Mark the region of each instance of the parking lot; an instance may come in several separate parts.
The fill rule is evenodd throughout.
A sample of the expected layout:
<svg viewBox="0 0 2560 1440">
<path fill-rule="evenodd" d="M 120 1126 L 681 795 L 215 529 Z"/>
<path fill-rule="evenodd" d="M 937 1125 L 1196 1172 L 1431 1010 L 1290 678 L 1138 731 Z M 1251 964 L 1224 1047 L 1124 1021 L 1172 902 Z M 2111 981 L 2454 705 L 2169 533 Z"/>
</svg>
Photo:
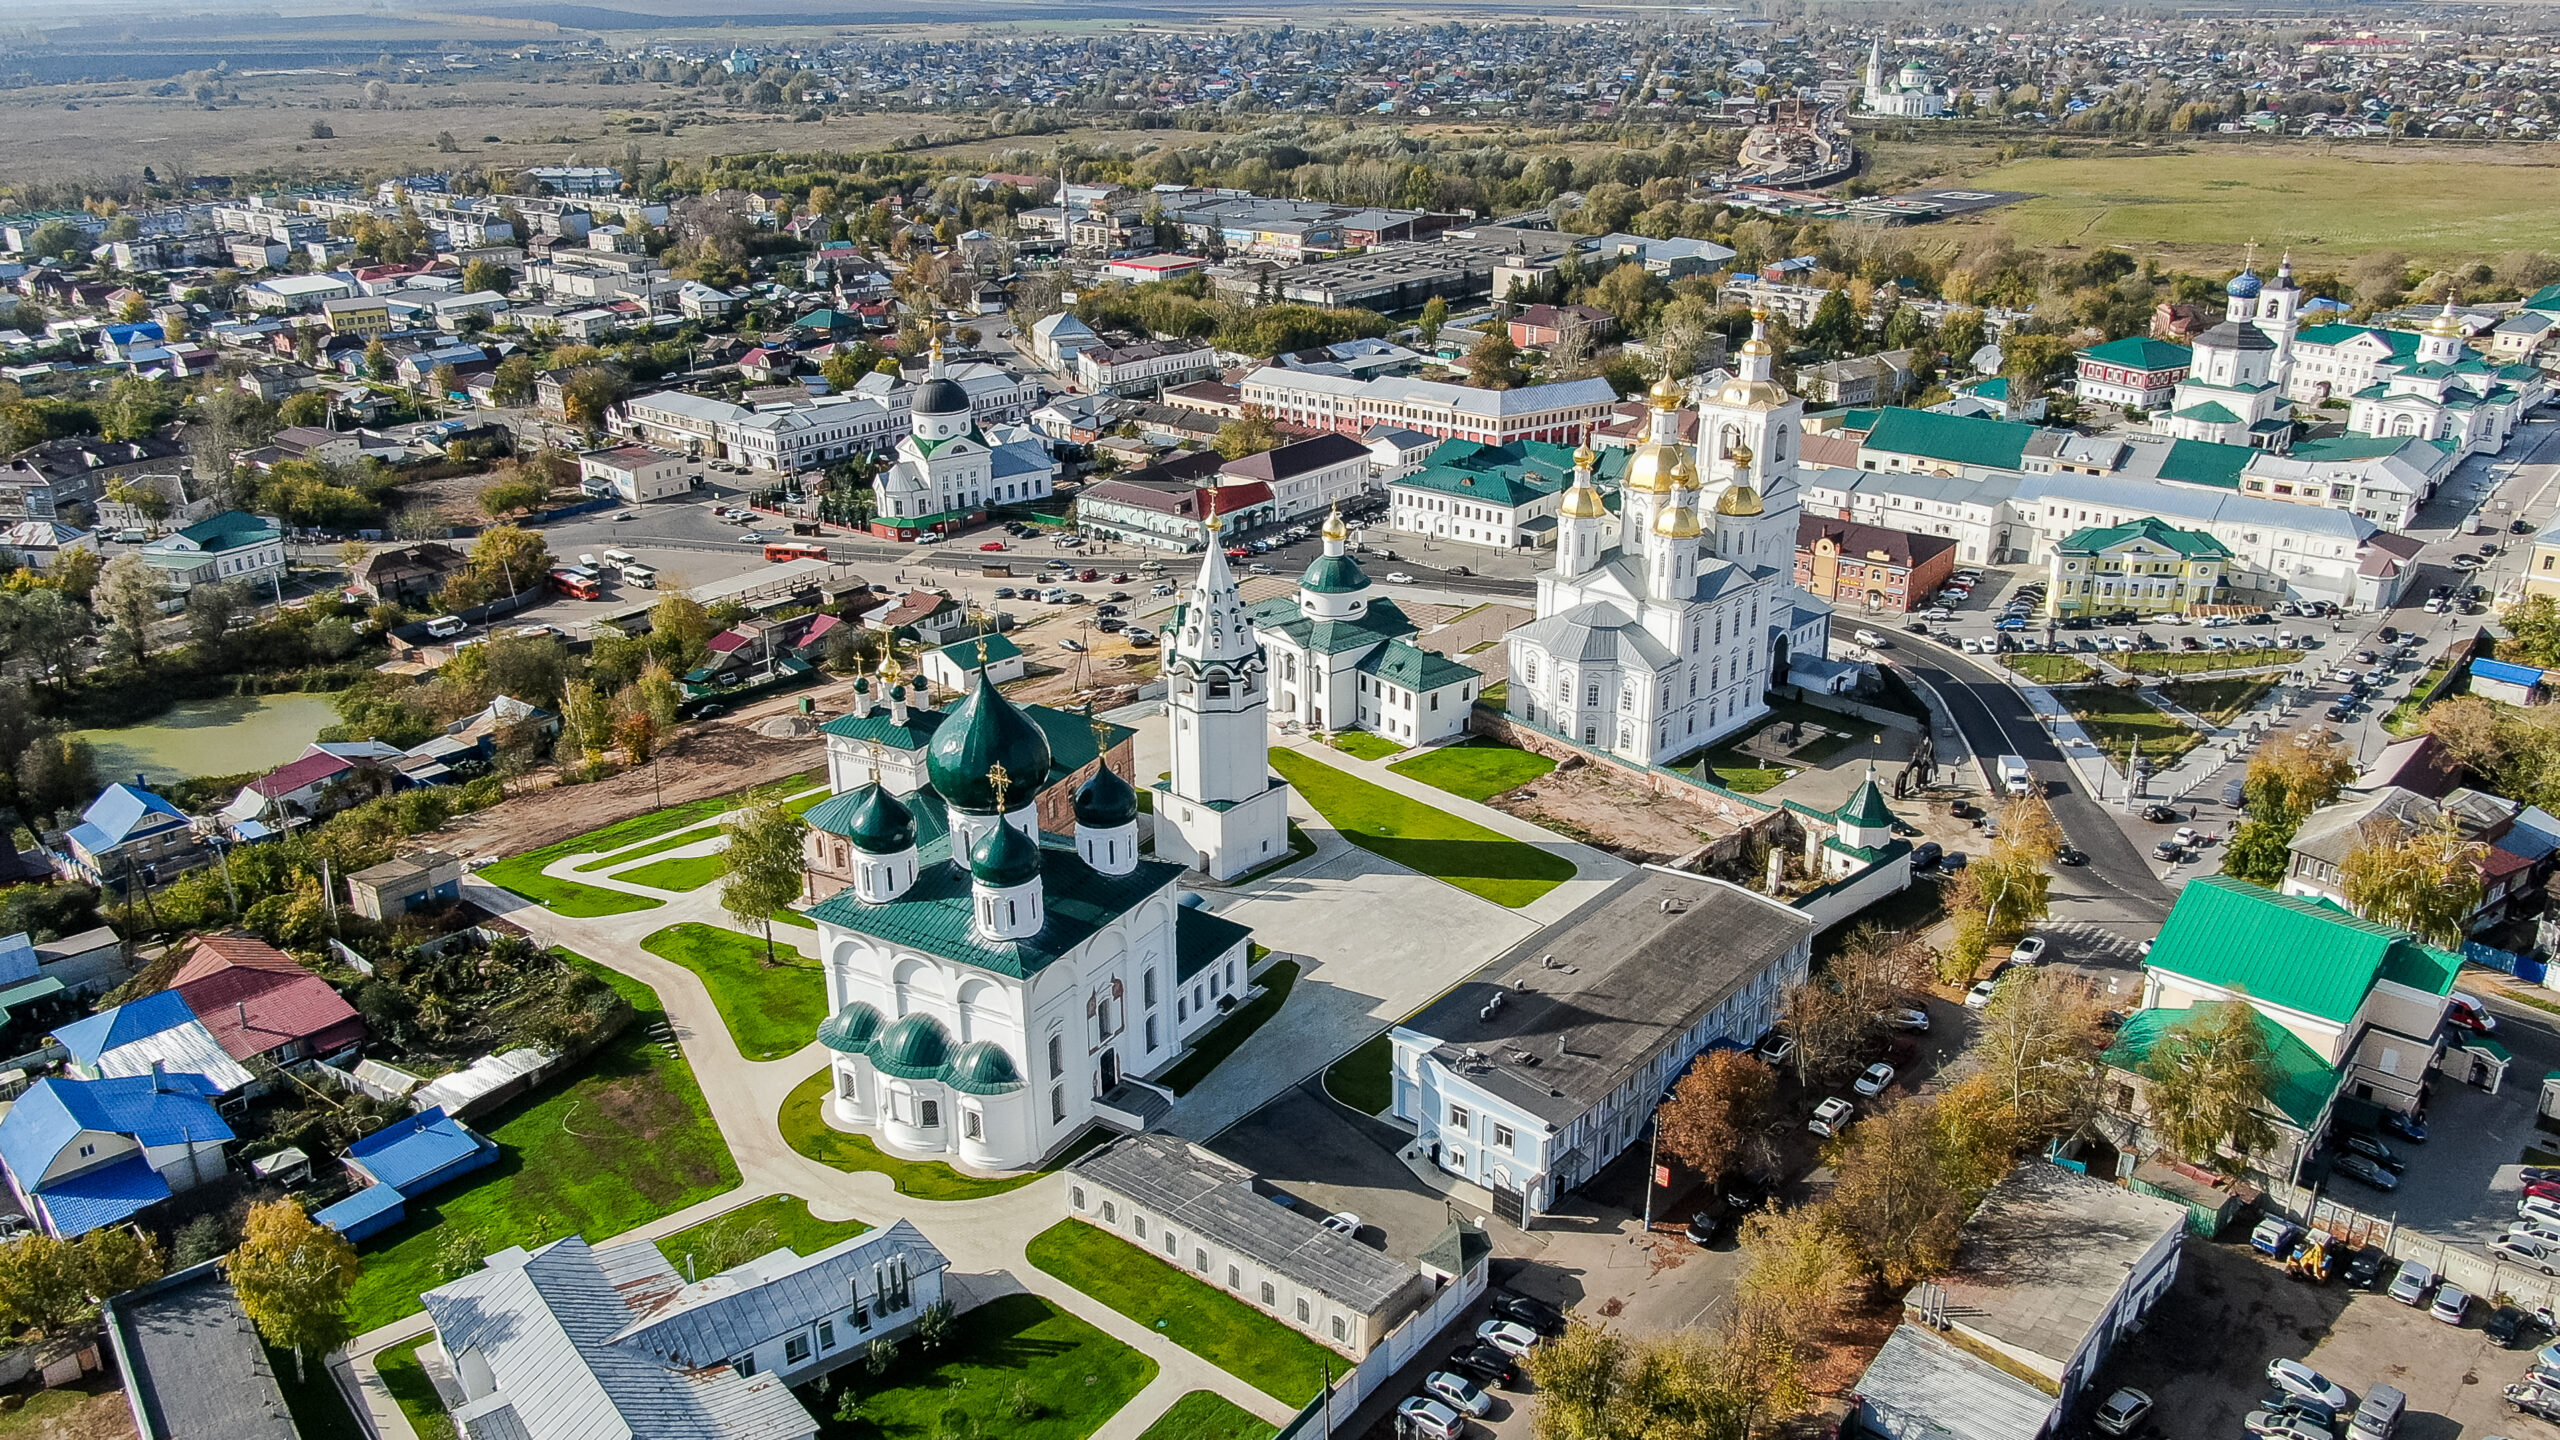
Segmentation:
<svg viewBox="0 0 2560 1440">
<path fill-rule="evenodd" d="M 2560 1428 L 2508 1409 L 2501 1388 L 2521 1377 L 2532 1362 L 2530 1349 L 2504 1350 L 2482 1333 L 2486 1305 L 2475 1301 L 2465 1324 L 2457 1328 L 2380 1294 L 2297 1282 L 2241 1243 L 2188 1241 L 2178 1282 L 2138 1334 L 2120 1346 L 2099 1377 L 2101 1392 L 2131 1385 L 2155 1399 L 2151 1433 L 2164 1437 L 2240 1436 L 2245 1418 L 2269 1390 L 2264 1368 L 2274 1358 L 2300 1358 L 2359 1399 L 2377 1382 L 2396 1386 L 2408 1396 L 2408 1410 L 2398 1434 L 2404 1440 L 2480 1440 L 2491 1436 L 2552 1440 Z M 2534 1345 L 2550 1338 L 2536 1331 Z"/>
</svg>

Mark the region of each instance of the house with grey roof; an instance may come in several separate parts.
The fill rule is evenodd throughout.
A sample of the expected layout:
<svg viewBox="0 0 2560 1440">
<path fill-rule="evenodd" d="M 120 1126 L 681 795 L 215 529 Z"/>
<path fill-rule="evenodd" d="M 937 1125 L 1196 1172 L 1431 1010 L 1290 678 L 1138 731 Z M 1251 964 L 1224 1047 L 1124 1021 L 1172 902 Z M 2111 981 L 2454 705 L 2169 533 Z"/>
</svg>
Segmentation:
<svg viewBox="0 0 2560 1440">
<path fill-rule="evenodd" d="M 219 1259 L 202 1262 L 106 1300 L 101 1307 L 103 1327 L 141 1440 L 184 1440 L 188 1437 L 220 1436 L 227 1440 L 296 1440 L 301 1434 L 285 1401 L 270 1353 L 247 1317 Z"/>
<path fill-rule="evenodd" d="M 1854 1389 L 1858 1430 L 1894 1440 L 2034 1440 L 2054 1432 L 2093 1392 L 2092 1383 L 2116 1341 L 2136 1327 L 2176 1280 L 2188 1211 L 2178 1202 L 2127 1189 L 2038 1158 L 2023 1162 L 1989 1192 L 1964 1227 L 1951 1273 L 1914 1287 L 1905 1297 L 1905 1316 Z"/>
<path fill-rule="evenodd" d="M 596 1248 L 574 1235 L 530 1251 L 517 1246 L 488 1257 L 482 1270 L 429 1291 L 422 1298 L 459 1399 L 448 1407 L 465 1440 L 806 1440 L 819 1428 L 791 1389 L 864 1353 L 872 1340 L 904 1334 L 944 1293 L 945 1257 L 907 1220 L 802 1257 L 785 1247 L 698 1281 L 650 1242 Z"/>
<path fill-rule="evenodd" d="M 1118 1235 L 1137 1248 L 1353 1358 L 1361 1358 L 1434 1293 L 1434 1282 L 1415 1268 L 1299 1212 L 1258 1182 L 1251 1171 L 1176 1136 L 1145 1132 L 1116 1140 L 1069 1165 L 1066 1197 L 1070 1216 Z"/>
<path fill-rule="evenodd" d="M 1520 944 L 1391 1030 L 1392 1118 L 1416 1132 L 1407 1154 L 1444 1172 L 1498 1217 L 1526 1228 L 1642 1136 L 1656 1097 L 1711 1045 L 1749 1045 L 1778 1021 L 1785 991 L 1804 980 L 1818 920 L 1786 902 L 1708 877 L 1649 865 Z"/>
</svg>

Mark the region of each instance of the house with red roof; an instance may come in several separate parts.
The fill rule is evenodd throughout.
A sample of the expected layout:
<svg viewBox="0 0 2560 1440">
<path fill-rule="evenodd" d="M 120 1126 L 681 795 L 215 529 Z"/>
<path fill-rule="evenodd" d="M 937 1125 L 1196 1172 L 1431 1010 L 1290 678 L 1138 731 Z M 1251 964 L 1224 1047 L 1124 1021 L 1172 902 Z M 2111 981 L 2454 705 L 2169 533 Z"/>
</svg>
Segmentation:
<svg viewBox="0 0 2560 1440">
<path fill-rule="evenodd" d="M 278 1065 L 334 1055 L 361 1042 L 366 1034 L 363 1019 L 334 988 L 281 951 L 253 937 L 235 936 L 200 937 L 171 984 L 223 1051 L 244 1065 L 263 1059 Z"/>
<path fill-rule="evenodd" d="M 333 794 L 323 798 L 333 784 L 350 776 L 357 766 L 347 758 L 313 747 L 298 759 L 249 783 L 220 814 L 226 829 L 240 841 L 267 839 L 301 822 L 318 818 L 342 806 Z"/>
</svg>

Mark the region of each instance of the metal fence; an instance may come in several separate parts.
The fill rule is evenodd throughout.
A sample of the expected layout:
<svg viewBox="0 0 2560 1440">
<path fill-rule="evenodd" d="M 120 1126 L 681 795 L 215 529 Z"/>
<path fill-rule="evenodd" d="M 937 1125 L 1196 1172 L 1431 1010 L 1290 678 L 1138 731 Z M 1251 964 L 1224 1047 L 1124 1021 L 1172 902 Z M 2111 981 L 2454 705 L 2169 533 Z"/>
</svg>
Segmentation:
<svg viewBox="0 0 2560 1440">
<path fill-rule="evenodd" d="M 2305 1187 L 2277 1184 L 2267 1188 L 2264 1210 L 2359 1245 L 2373 1244 L 2396 1260 L 2413 1260 L 2429 1267 L 2442 1279 L 2477 1297 L 2531 1309 L 2540 1305 L 2560 1310 L 2560 1279 L 2449 1238 L 2405 1227 L 2390 1219 L 2362 1211 Z"/>
</svg>

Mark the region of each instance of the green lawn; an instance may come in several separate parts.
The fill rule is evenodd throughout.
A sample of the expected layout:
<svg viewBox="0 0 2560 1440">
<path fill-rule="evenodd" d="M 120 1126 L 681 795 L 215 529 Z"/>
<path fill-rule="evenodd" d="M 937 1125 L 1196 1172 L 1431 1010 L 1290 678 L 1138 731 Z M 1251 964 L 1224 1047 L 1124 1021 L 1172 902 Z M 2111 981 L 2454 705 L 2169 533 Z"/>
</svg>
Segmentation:
<svg viewBox="0 0 2560 1440">
<path fill-rule="evenodd" d="M 750 1059 L 772 1059 L 795 1052 L 813 1040 L 815 1029 L 826 1017 L 824 975 L 819 965 L 781 939 L 772 951 L 778 963 L 768 968 L 764 941 L 731 930 L 697 923 L 684 923 L 654 932 L 641 941 L 643 950 L 686 967 L 702 978 L 740 1052 Z"/>
<path fill-rule="evenodd" d="M 732 1234 L 760 1225 L 771 1226 L 775 1243 L 805 1257 L 868 1231 L 871 1227 L 859 1221 L 830 1222 L 815 1218 L 805 1200 L 794 1195 L 767 1196 L 657 1241 L 660 1251 L 681 1268 L 686 1254 L 706 1244 L 715 1229 L 724 1228 Z"/>
<path fill-rule="evenodd" d="M 689 828 L 648 843 L 586 861 L 573 868 L 580 872 L 598 871 L 638 859 L 711 839 L 719 833 L 717 825 L 707 824 Z"/>
<path fill-rule="evenodd" d="M 1365 760 L 1377 761 L 1401 752 L 1408 747 L 1370 732 L 1353 730 L 1340 732 L 1331 737 L 1336 748 Z"/>
<path fill-rule="evenodd" d="M 559 915 L 575 918 L 594 918 L 659 908 L 664 901 L 541 874 L 544 867 L 581 850 L 576 842 L 565 842 L 494 863 L 478 872 L 483 879 L 543 905 Z"/>
<path fill-rule="evenodd" d="M 1213 1069 L 1283 1007 L 1300 970 L 1293 961 L 1276 961 L 1261 976 L 1264 992 L 1199 1035 L 1191 1051 L 1157 1080 L 1178 1095 L 1187 1093 L 1210 1074 Z"/>
<path fill-rule="evenodd" d="M 1030 1240 L 1027 1257 L 1038 1268 L 1191 1351 L 1286 1404 L 1300 1406 L 1316 1395 L 1328 1372 L 1346 1370 L 1348 1361 L 1275 1319 L 1104 1230 L 1071 1217 Z"/>
<path fill-rule="evenodd" d="M 2157 688 L 2173 703 L 2217 725 L 2225 725 L 2254 707 L 2276 683 L 2275 677 L 2262 675 L 2231 678 L 2165 682 Z"/>
<path fill-rule="evenodd" d="M 492 864 L 479 872 L 484 879 L 572 918 L 594 918 L 658 908 L 663 901 L 541 875 L 547 865 L 574 856 L 624 849 L 664 837 L 666 842 L 640 854 L 676 846 L 674 833 L 693 829 L 727 811 L 823 785 L 826 772 L 821 768 L 758 786 L 734 795 L 694 801 L 653 811 Z M 596 868 L 594 862 L 582 862 L 580 870 Z M 613 855 L 603 863 L 631 858 Z"/>
<path fill-rule="evenodd" d="M 707 855 L 678 857 L 654 861 L 617 874 L 615 878 L 658 889 L 681 892 L 694 890 L 721 878 L 725 869 L 725 855 L 719 851 Z"/>
<path fill-rule="evenodd" d="M 886 1175 L 901 1194 L 923 1200 L 952 1201 L 980 1199 L 1002 1194 L 1032 1182 L 1049 1169 L 990 1180 L 967 1175 L 942 1162 L 902 1160 L 884 1153 L 867 1137 L 835 1129 L 826 1122 L 820 1110 L 834 1076 L 831 1068 L 820 1071 L 791 1091 L 779 1115 L 779 1126 L 785 1142 L 802 1155 L 847 1173 L 877 1172 Z M 1048 1169 L 1058 1168 L 1111 1137 L 1097 1126 L 1058 1157 Z"/>
<path fill-rule="evenodd" d="M 2001 663 L 2013 671 L 2039 683 L 2048 685 L 2083 683 L 2098 674 L 2092 666 L 2070 655 L 2043 653 L 2007 653 L 2000 657 Z"/>
<path fill-rule="evenodd" d="M 2298 649 L 2248 647 L 2225 650 L 2187 651 L 2142 651 L 2114 656 L 2115 663 L 2123 669 L 2143 674 L 2175 675 L 2290 666 L 2302 660 L 2306 652 Z"/>
<path fill-rule="evenodd" d="M 435 1339 L 430 1335 L 381 1351 L 375 1359 L 385 1387 L 417 1433 L 418 1440 L 456 1440 L 457 1428 L 418 1358 L 418 1350 Z"/>
<path fill-rule="evenodd" d="M 2202 735 L 2170 718 L 2130 689 L 2092 685 L 2059 690 L 2054 692 L 2120 771 L 2125 769 L 2137 742 L 2141 754 L 2161 770 L 2204 739 Z"/>
<path fill-rule="evenodd" d="M 1392 1049 L 1389 1034 L 1384 1030 L 1336 1062 L 1324 1072 L 1324 1086 L 1333 1099 L 1362 1114 L 1375 1115 L 1384 1111 L 1392 1101 Z"/>
<path fill-rule="evenodd" d="M 1478 803 L 1547 775 L 1555 768 L 1555 761 L 1530 751 L 1473 738 L 1460 744 L 1438 748 L 1390 766 L 1395 773 Z"/>
<path fill-rule="evenodd" d="M 899 1342 L 900 1359 L 878 1378 L 860 1361 L 833 1371 L 828 1394 L 804 1386 L 799 1397 L 819 1422 L 822 1440 L 954 1440 L 1001 1436 L 1005 1440 L 1081 1440 L 1098 1429 L 1155 1378 L 1156 1362 L 1035 1296 L 1013 1293 L 959 1314 L 942 1349 L 925 1355 L 911 1337 Z M 835 1418 L 848 1392 L 859 1397 L 860 1417 L 850 1423 Z"/>
<path fill-rule="evenodd" d="M 1572 863 L 1560 856 L 1396 794 L 1296 751 L 1273 750 L 1270 762 L 1346 839 L 1384 857 L 1512 909 L 1529 904 L 1575 874 Z"/>
<path fill-rule="evenodd" d="M 625 995 L 639 1013 L 620 1034 L 580 1064 L 571 1077 L 506 1106 L 478 1124 L 500 1147 L 500 1159 L 457 1186 L 409 1204 L 404 1222 L 361 1246 L 365 1270 L 350 1302 L 350 1321 L 358 1334 L 417 1311 L 419 1294 L 451 1278 L 439 1265 L 438 1249 L 449 1236 L 468 1231 L 475 1254 L 541 1244 L 575 1232 L 594 1243 L 734 1188 L 740 1176 L 688 1063 L 661 1047 L 651 1034 L 664 1019 L 655 993 L 637 981 L 579 960 Z"/>
<path fill-rule="evenodd" d="M 1139 1440 L 1269 1440 L 1277 1428 L 1212 1391 L 1192 1391 L 1182 1396 L 1139 1436 Z"/>
</svg>

